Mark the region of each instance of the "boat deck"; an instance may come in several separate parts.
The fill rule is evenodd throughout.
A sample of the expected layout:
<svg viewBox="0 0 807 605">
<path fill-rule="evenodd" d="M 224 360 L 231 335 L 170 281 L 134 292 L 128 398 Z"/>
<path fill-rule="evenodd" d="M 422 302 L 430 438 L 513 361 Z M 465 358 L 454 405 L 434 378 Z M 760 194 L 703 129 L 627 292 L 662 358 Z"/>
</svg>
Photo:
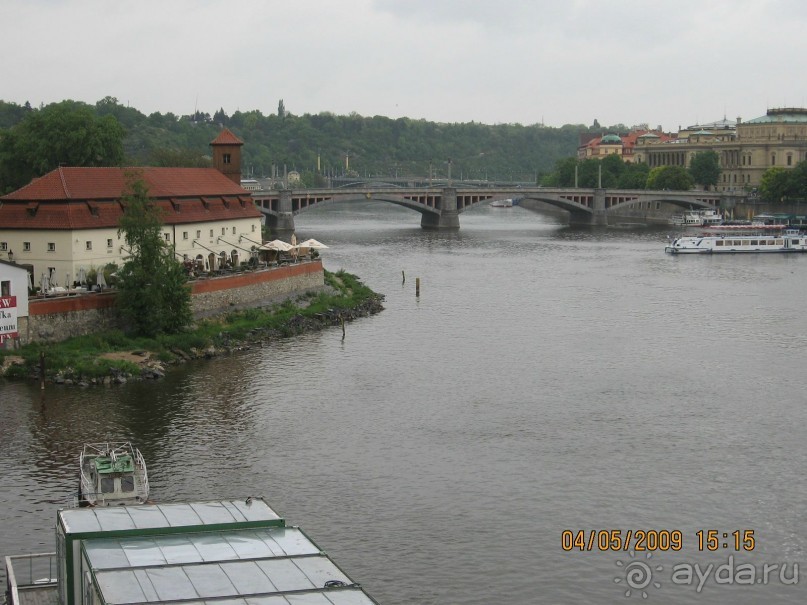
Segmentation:
<svg viewBox="0 0 807 605">
<path fill-rule="evenodd" d="M 56 580 L 56 553 L 42 553 L 44 554 L 5 556 L 5 567 L 7 578 L 7 602 L 11 605 L 58 605 L 58 590 Z"/>
<path fill-rule="evenodd" d="M 59 605 L 57 585 L 49 585 L 26 587 L 28 588 L 18 588 L 16 605 Z"/>
</svg>

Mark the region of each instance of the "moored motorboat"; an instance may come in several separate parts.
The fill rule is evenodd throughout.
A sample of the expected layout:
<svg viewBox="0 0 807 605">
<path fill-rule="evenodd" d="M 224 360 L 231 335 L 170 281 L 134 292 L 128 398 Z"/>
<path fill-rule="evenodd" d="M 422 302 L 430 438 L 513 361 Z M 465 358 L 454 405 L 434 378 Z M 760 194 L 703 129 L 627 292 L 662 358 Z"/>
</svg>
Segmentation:
<svg viewBox="0 0 807 605">
<path fill-rule="evenodd" d="M 710 234 L 694 236 L 683 236 L 671 239 L 665 247 L 665 252 L 673 254 L 724 253 L 780 253 L 807 252 L 807 235 L 795 229 L 788 229 L 781 233 L 732 233 Z"/>
<path fill-rule="evenodd" d="M 704 209 L 700 210 L 693 210 L 687 211 L 680 215 L 675 215 L 670 218 L 670 223 L 680 227 L 699 227 L 720 225 L 724 222 L 724 218 L 718 210 L 712 209 Z"/>
<path fill-rule="evenodd" d="M 99 443 L 85 444 L 79 459 L 80 475 L 79 504 L 85 506 L 131 505 L 142 504 L 148 500 L 149 492 L 149 484 L 145 462 L 140 451 L 129 442 L 107 442 Z"/>
</svg>

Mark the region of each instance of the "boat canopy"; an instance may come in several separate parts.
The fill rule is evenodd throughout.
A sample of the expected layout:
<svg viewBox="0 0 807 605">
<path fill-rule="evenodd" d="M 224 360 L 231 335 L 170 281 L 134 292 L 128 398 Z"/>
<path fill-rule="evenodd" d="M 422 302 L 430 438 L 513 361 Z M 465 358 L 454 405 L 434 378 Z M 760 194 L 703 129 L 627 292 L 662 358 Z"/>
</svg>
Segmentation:
<svg viewBox="0 0 807 605">
<path fill-rule="evenodd" d="M 122 455 L 112 459 L 111 457 L 101 456 L 94 460 L 96 469 L 99 474 L 120 473 L 126 472 L 130 473 L 134 472 L 134 464 L 131 456 L 127 455 Z"/>
</svg>

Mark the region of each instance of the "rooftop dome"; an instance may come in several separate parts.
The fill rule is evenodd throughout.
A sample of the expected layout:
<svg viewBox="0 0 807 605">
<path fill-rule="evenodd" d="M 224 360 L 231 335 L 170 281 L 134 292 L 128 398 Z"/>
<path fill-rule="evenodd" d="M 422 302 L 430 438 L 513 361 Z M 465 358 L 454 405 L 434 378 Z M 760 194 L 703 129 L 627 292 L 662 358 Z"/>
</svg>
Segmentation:
<svg viewBox="0 0 807 605">
<path fill-rule="evenodd" d="M 603 136 L 600 142 L 602 144 L 621 144 L 622 142 L 621 138 L 617 135 L 613 134 L 609 134 L 604 136 Z"/>
</svg>

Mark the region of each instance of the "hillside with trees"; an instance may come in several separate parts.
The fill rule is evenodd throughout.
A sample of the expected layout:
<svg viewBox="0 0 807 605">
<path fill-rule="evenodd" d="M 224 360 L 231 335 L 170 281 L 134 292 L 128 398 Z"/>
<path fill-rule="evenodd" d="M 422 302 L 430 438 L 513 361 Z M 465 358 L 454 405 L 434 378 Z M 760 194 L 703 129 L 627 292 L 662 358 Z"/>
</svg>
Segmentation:
<svg viewBox="0 0 807 605">
<path fill-rule="evenodd" d="M 242 164 L 244 176 L 271 176 L 272 171 L 297 170 L 308 187 L 324 183 L 323 177 L 350 174 L 363 177 L 427 176 L 431 167 L 433 178 L 446 178 L 450 159 L 453 178 L 536 182 L 552 170 L 558 160 L 575 155 L 580 132 L 591 130 L 583 125 L 565 125 L 559 128 L 521 124 L 440 123 L 404 118 L 392 119 L 384 116 L 336 115 L 329 112 L 296 116 L 280 100 L 277 113 L 265 115 L 256 109 L 227 115 L 221 108 L 212 114 L 199 111 L 183 116 L 158 112 L 148 115 L 118 102 L 114 97 L 107 97 L 92 105 L 68 100 L 37 108 L 0 101 L 0 193 L 11 191 L 59 165 L 204 166 L 210 163 L 209 143 L 226 126 L 244 141 Z"/>
</svg>

